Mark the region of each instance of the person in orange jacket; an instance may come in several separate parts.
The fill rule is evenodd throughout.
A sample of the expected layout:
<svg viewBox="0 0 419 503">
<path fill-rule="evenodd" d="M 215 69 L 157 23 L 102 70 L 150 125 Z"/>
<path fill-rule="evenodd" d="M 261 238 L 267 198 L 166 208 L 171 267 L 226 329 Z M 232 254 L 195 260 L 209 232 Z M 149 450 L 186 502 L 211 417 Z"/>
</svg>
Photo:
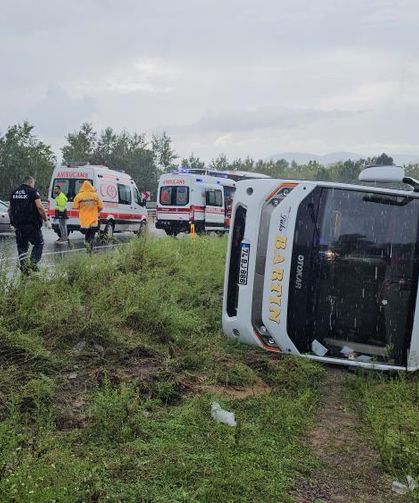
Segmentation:
<svg viewBox="0 0 419 503">
<path fill-rule="evenodd" d="M 84 181 L 78 193 L 75 197 L 73 203 L 73 209 L 79 210 L 80 230 L 85 236 L 86 247 L 88 251 L 92 251 L 96 232 L 99 232 L 99 214 L 104 206 L 101 199 L 94 188 L 89 181 Z"/>
</svg>

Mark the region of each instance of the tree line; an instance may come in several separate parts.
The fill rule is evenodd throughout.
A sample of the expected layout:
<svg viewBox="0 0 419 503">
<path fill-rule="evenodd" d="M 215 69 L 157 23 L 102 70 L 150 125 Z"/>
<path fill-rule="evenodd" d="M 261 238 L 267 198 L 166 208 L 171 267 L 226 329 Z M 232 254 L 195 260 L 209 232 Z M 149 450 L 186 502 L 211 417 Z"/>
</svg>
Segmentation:
<svg viewBox="0 0 419 503">
<path fill-rule="evenodd" d="M 63 164 L 88 161 L 92 164 L 102 164 L 114 169 L 121 170 L 131 175 L 140 189 L 149 191 L 155 196 L 159 175 L 179 167 L 190 168 L 205 168 L 205 163 L 192 153 L 188 158 L 179 159 L 174 150 L 171 138 L 165 133 L 152 135 L 150 139 L 144 134 L 126 131 L 118 132 L 109 127 L 97 132 L 91 123 L 83 123 L 79 129 L 65 136 L 65 143 L 61 150 Z M 38 138 L 34 133 L 34 126 L 27 122 L 7 127 L 7 132 L 0 136 L 0 199 L 7 199 L 12 189 L 17 186 L 25 175 L 29 174 L 35 177 L 41 194 L 46 196 L 53 168 L 57 161 L 51 147 Z M 289 163 L 285 159 L 275 160 L 255 160 L 251 158 L 229 160 L 224 153 L 210 161 L 208 168 L 222 170 L 236 170 L 260 173 L 276 178 L 301 179 L 346 182 L 355 182 L 360 171 L 368 164 L 388 165 L 393 163 L 393 159 L 384 153 L 378 156 L 355 161 L 349 160 L 325 166 L 313 160 L 305 164 Z M 410 176 L 419 177 L 419 164 L 407 166 L 407 172 Z"/>
</svg>

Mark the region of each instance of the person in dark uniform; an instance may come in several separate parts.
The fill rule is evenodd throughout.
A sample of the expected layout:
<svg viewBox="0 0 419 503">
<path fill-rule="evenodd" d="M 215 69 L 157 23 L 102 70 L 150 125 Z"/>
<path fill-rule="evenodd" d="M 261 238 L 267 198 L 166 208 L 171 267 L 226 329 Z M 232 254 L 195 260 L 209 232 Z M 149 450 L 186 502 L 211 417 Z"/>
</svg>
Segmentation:
<svg viewBox="0 0 419 503">
<path fill-rule="evenodd" d="M 16 229 L 16 241 L 21 272 L 27 272 L 37 269 L 37 263 L 41 260 L 44 243 L 41 229 L 43 222 L 48 222 L 48 217 L 41 203 L 41 198 L 39 193 L 35 188 L 35 181 L 33 177 L 28 176 L 23 179 L 22 184 L 11 193 L 9 201 L 9 214 L 11 225 Z M 30 260 L 28 260 L 28 255 L 29 243 L 33 245 L 31 253 Z"/>
</svg>

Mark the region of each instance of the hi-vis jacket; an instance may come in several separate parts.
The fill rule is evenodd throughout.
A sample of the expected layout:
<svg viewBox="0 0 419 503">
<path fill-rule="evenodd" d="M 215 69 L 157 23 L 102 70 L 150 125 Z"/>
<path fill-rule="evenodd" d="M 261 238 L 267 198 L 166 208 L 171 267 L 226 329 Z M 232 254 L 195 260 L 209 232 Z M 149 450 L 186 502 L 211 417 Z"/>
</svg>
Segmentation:
<svg viewBox="0 0 419 503">
<path fill-rule="evenodd" d="M 59 212 L 63 212 L 66 210 L 67 206 L 67 199 L 66 195 L 62 192 L 60 192 L 55 198 L 56 210 Z"/>
<path fill-rule="evenodd" d="M 103 203 L 96 191 L 89 181 L 84 181 L 79 192 L 75 197 L 73 203 L 73 208 L 79 210 L 80 227 L 83 228 L 98 227 L 99 224 L 98 219 L 100 211 L 103 209 Z"/>
</svg>

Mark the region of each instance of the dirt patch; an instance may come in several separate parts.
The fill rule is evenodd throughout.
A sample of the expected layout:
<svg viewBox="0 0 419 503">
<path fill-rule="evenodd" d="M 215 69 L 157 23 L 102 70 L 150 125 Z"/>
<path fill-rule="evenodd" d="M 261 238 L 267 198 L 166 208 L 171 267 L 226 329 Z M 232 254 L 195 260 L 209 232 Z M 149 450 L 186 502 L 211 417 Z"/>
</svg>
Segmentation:
<svg viewBox="0 0 419 503">
<path fill-rule="evenodd" d="M 156 386 L 155 382 L 161 379 L 162 373 L 165 373 L 163 377 L 170 377 L 162 354 L 147 347 L 139 346 L 130 350 L 109 351 L 84 345 L 79 353 L 72 352 L 73 359 L 68 367 L 61 369 L 58 380 L 59 388 L 56 401 L 57 428 L 63 430 L 84 427 L 88 424 L 89 408 L 92 398 L 92 394 L 103 387 L 107 381 L 113 386 L 117 386 L 123 383 L 138 382 L 138 389 L 141 397 L 154 396 Z M 177 397 L 184 390 L 174 384 L 172 389 L 164 390 L 169 398 L 176 393 Z"/>
<path fill-rule="evenodd" d="M 271 389 L 265 382 L 259 379 L 253 386 L 248 387 L 226 386 L 215 385 L 205 386 L 201 387 L 202 391 L 207 392 L 223 394 L 239 399 L 245 399 L 252 396 L 257 396 L 269 394 L 271 393 Z"/>
<path fill-rule="evenodd" d="M 360 431 L 360 421 L 356 412 L 352 409 L 347 385 L 350 375 L 345 369 L 328 369 L 327 375 L 320 385 L 320 402 L 315 419 L 315 427 L 310 434 L 310 442 L 313 450 L 321 462 L 321 467 L 309 478 L 298 481 L 297 487 L 291 495 L 296 503 L 384 503 L 400 501 L 391 490 L 391 479 L 384 472 L 381 466 L 379 456 L 368 444 Z"/>
</svg>

